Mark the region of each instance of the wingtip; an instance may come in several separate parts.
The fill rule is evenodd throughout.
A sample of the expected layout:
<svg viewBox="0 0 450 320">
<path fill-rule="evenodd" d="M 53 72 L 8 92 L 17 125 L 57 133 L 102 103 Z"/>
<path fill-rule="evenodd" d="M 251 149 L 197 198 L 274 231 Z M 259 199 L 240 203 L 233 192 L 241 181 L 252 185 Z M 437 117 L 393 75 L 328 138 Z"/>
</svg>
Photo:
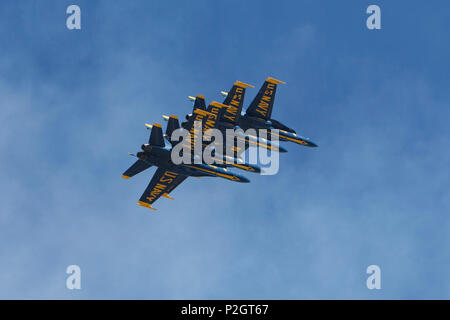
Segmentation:
<svg viewBox="0 0 450 320">
<path fill-rule="evenodd" d="M 170 194 L 164 193 L 163 192 L 162 196 L 168 199 L 174 200 L 174 198 L 170 196 L 168 195 Z"/>
<path fill-rule="evenodd" d="M 151 205 L 142 201 L 138 201 L 138 205 L 154 210 L 158 210 L 155 208 L 151 207 Z"/>
</svg>

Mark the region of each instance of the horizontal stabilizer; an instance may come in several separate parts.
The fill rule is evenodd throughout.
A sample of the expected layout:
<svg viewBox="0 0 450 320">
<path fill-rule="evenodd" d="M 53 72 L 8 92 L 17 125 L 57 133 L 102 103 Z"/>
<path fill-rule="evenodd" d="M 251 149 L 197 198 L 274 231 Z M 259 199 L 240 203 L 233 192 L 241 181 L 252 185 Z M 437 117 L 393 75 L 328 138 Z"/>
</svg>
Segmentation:
<svg viewBox="0 0 450 320">
<path fill-rule="evenodd" d="M 124 179 L 128 179 L 141 172 L 151 167 L 151 165 L 146 162 L 141 160 L 137 160 L 133 165 L 124 172 L 122 176 Z"/>
</svg>

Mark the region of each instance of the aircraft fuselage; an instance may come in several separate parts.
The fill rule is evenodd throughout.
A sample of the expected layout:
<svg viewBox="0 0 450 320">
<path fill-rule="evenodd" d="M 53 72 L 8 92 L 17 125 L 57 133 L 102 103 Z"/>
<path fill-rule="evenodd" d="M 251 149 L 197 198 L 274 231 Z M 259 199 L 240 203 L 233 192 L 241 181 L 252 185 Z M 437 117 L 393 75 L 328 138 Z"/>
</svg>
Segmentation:
<svg viewBox="0 0 450 320">
<path fill-rule="evenodd" d="M 239 118 L 238 124 L 243 130 L 252 129 L 258 130 L 259 129 L 267 129 L 267 138 L 271 140 L 276 137 L 282 141 L 289 141 L 306 146 L 311 147 L 317 147 L 317 145 L 309 139 L 301 136 L 297 135 L 294 130 L 286 126 L 280 122 L 276 120 L 272 119 L 266 121 L 262 119 L 252 116 L 245 114 Z M 273 129 L 279 130 L 278 133 L 271 130 Z"/>
<path fill-rule="evenodd" d="M 186 176 L 193 176 L 197 177 L 204 176 L 210 176 L 219 177 L 238 182 L 249 182 L 249 180 L 243 176 L 229 171 L 227 169 L 213 165 L 210 165 L 202 163 L 174 164 L 171 159 L 171 150 L 164 148 L 145 144 L 141 146 L 142 152 L 138 152 L 136 156 L 141 160 L 158 167 Z"/>
</svg>

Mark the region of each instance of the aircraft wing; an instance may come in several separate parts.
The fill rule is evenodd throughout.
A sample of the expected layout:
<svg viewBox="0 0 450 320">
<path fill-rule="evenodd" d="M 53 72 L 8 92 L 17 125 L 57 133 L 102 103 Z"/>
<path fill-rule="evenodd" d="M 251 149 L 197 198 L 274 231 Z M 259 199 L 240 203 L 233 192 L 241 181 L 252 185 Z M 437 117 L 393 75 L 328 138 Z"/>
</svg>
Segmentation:
<svg viewBox="0 0 450 320">
<path fill-rule="evenodd" d="M 139 205 L 155 210 L 156 209 L 150 206 L 158 199 L 162 196 L 172 199 L 168 194 L 172 191 L 188 177 L 162 168 L 158 168 L 149 184 L 140 198 L 138 202 Z"/>
<path fill-rule="evenodd" d="M 276 91 L 277 84 L 281 83 L 286 84 L 279 80 L 269 77 L 268 77 L 260 89 L 258 93 L 246 111 L 246 114 L 265 120 L 270 120 Z"/>
</svg>

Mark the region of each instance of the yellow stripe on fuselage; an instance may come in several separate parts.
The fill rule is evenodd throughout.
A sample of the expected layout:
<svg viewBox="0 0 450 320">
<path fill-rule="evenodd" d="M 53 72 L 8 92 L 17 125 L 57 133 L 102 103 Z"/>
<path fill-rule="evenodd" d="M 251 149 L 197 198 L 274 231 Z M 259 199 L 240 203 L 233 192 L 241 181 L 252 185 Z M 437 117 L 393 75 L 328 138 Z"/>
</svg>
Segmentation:
<svg viewBox="0 0 450 320">
<path fill-rule="evenodd" d="M 229 175 L 217 172 L 194 166 L 186 165 L 185 166 L 189 167 L 202 171 L 213 174 L 214 175 L 223 177 L 231 180 L 236 181 L 241 180 L 237 177 L 232 175 Z"/>
<path fill-rule="evenodd" d="M 262 142 L 255 141 L 248 139 L 248 143 L 251 144 L 265 148 L 269 150 L 271 150 L 273 149 L 271 145 L 264 143 L 260 143 Z M 236 136 L 237 139 L 245 142 L 247 140 Z"/>
<path fill-rule="evenodd" d="M 238 168 L 245 169 L 243 170 L 254 172 L 255 170 L 255 169 L 249 166 L 233 163 L 229 164 L 231 165 Z"/>
<path fill-rule="evenodd" d="M 220 161 L 227 165 L 230 165 L 235 167 L 240 168 L 244 170 L 254 172 L 255 170 L 254 168 L 246 165 L 234 163 L 235 162 L 230 162 L 226 160 L 215 157 L 214 160 L 218 161 L 216 162 L 220 162 Z"/>
<path fill-rule="evenodd" d="M 304 145 L 308 145 L 310 144 L 305 141 L 301 139 L 288 137 L 287 136 L 279 135 L 280 138 L 285 139 L 289 141 Z"/>
</svg>

